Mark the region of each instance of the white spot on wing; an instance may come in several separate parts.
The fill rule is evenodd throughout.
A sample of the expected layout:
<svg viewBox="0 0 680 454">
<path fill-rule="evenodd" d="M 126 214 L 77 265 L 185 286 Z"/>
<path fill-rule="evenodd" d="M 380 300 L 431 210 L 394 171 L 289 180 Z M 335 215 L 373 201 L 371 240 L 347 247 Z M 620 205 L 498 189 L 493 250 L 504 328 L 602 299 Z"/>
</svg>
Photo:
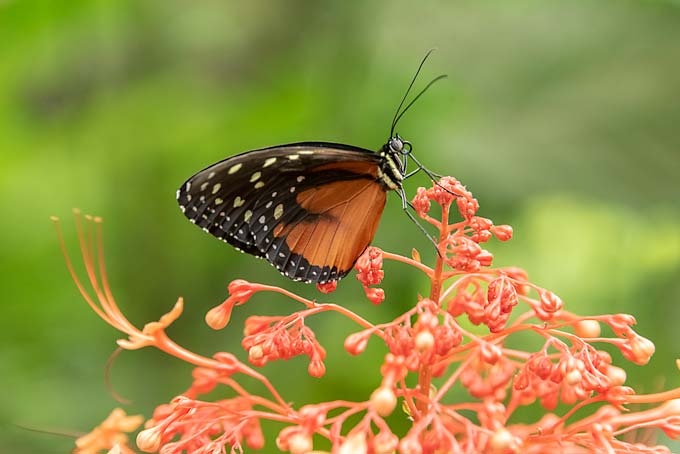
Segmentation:
<svg viewBox="0 0 680 454">
<path fill-rule="evenodd" d="M 265 183 L 261 181 L 258 181 L 254 186 L 255 189 L 259 189 L 265 186 Z"/>
<path fill-rule="evenodd" d="M 263 168 L 265 168 L 275 163 L 277 159 L 278 158 L 273 157 L 266 159 L 263 165 Z"/>
<path fill-rule="evenodd" d="M 303 175 L 297 177 L 297 181 L 298 183 L 303 181 L 305 178 L 305 176 L 301 176 Z"/>
<path fill-rule="evenodd" d="M 202 185 L 201 183 L 200 190 L 203 191 L 207 188 L 209 184 L 208 182 L 204 182 Z"/>
<path fill-rule="evenodd" d="M 299 159 L 299 155 L 297 154 L 292 154 L 287 156 L 289 160 L 295 160 Z"/>
<path fill-rule="evenodd" d="M 252 215 L 253 214 L 251 210 L 247 210 L 244 214 L 244 221 L 247 223 L 251 219 Z"/>
<path fill-rule="evenodd" d="M 214 185 L 212 189 L 212 194 L 216 194 L 220 189 L 222 184 L 218 183 Z"/>
<path fill-rule="evenodd" d="M 242 164 L 241 163 L 233 165 L 228 171 L 228 174 L 233 174 L 239 170 L 242 166 Z"/>
<path fill-rule="evenodd" d="M 284 208 L 282 204 L 278 204 L 275 208 L 274 213 L 274 217 L 276 220 L 280 219 L 283 214 Z"/>
<path fill-rule="evenodd" d="M 263 214 L 259 219 L 259 223 L 264 224 L 266 220 L 265 216 Z"/>
<path fill-rule="evenodd" d="M 252 174 L 250 180 L 251 183 L 257 181 L 261 176 L 261 172 L 256 172 Z"/>
<path fill-rule="evenodd" d="M 238 196 L 234 199 L 233 206 L 235 208 L 242 206 L 245 202 L 246 201 Z"/>
<path fill-rule="evenodd" d="M 223 199 L 219 198 L 216 198 L 214 202 L 216 204 L 214 205 L 219 205 L 223 203 Z M 223 216 L 223 213 L 222 214 Z"/>
</svg>

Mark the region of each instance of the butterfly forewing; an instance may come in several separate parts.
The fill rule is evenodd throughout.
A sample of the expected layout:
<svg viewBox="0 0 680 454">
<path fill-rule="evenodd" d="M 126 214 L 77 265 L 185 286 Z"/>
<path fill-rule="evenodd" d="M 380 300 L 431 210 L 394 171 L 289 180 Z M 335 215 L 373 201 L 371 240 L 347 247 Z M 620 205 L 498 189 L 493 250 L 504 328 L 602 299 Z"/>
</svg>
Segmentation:
<svg viewBox="0 0 680 454">
<path fill-rule="evenodd" d="M 379 181 L 380 156 L 370 151 L 344 145 L 324 143 L 300 143 L 252 151 L 225 159 L 197 173 L 181 186 L 177 194 L 178 202 L 186 217 L 209 233 L 243 251 L 264 258 L 275 266 L 285 275 L 296 280 L 322 283 L 339 279 L 350 271 L 358 257 L 372 240 L 385 204 L 386 193 Z"/>
</svg>

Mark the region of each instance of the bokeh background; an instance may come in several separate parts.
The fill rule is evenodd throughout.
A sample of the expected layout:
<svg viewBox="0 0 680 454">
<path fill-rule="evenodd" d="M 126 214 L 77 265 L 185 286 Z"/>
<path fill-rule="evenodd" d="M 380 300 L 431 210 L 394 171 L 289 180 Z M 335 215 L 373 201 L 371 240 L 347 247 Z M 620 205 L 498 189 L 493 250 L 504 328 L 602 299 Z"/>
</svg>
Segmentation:
<svg viewBox="0 0 680 454">
<path fill-rule="evenodd" d="M 168 331 L 179 343 L 207 355 L 219 350 L 238 352 L 243 320 L 251 314 L 283 314 L 299 307 L 281 298 L 261 294 L 236 313 L 228 330 L 213 332 L 201 321 L 205 312 L 224 298 L 228 281 L 239 278 L 281 285 L 307 296 L 341 303 L 374 321 L 386 321 L 407 309 L 428 286 L 419 274 L 398 264 L 386 264 L 386 303 L 372 307 L 353 276 L 344 280 L 335 294 L 322 298 L 314 288 L 285 280 L 270 266 L 235 251 L 190 225 L 175 206 L 175 191 L 185 178 L 208 164 L 243 150 L 301 140 L 328 140 L 377 149 L 386 140 L 393 111 L 423 54 L 431 47 L 439 47 L 426 66 L 420 84 L 442 72 L 450 78 L 434 87 L 403 119 L 397 130 L 412 142 L 419 158 L 435 171 L 456 176 L 480 199 L 482 216 L 515 226 L 515 238 L 507 244 L 490 243 L 498 264 L 525 267 L 533 281 L 559 293 L 571 310 L 585 314 L 624 312 L 636 315 L 640 333 L 654 340 L 658 351 L 647 368 L 628 364 L 615 352 L 614 361 L 628 370 L 628 384 L 647 392 L 680 385 L 674 363 L 680 348 L 680 3 L 647 0 L 390 2 L 189 2 L 166 0 L 0 1 L 0 284 L 2 303 L 0 326 L 0 453 L 64 453 L 73 448 L 71 438 L 30 432 L 18 426 L 74 433 L 89 431 L 117 405 L 104 384 L 105 363 L 119 336 L 84 305 L 65 269 L 48 216 L 62 216 L 71 252 L 76 253 L 71 207 L 104 217 L 110 279 L 122 310 L 138 325 L 157 318 L 183 294 L 186 314 Z M 311 321 L 329 354 L 327 376 L 320 381 L 307 376 L 304 359 L 272 364 L 263 369 L 295 404 L 338 398 L 364 400 L 380 381 L 377 366 L 385 352 L 374 343 L 363 357 L 351 358 L 342 348 L 342 339 L 355 328 L 331 314 Z M 113 387 L 132 402 L 125 410 L 149 416 L 154 406 L 169 400 L 188 386 L 191 368 L 155 350 L 124 353 L 110 370 Z M 374 244 L 406 255 L 416 246 L 427 261 L 435 254 L 425 238 L 406 220 L 395 197 L 390 200 Z M 415 179 L 407 185 L 410 195 L 425 181 Z"/>
</svg>

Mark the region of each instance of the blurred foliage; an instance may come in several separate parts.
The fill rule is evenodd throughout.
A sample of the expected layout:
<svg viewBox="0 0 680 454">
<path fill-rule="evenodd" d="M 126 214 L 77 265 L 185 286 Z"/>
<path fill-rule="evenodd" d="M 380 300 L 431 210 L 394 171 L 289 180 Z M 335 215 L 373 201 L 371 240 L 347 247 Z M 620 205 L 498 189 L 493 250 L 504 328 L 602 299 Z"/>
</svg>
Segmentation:
<svg viewBox="0 0 680 454">
<path fill-rule="evenodd" d="M 118 336 L 84 305 L 65 270 L 48 217 L 54 213 L 66 219 L 65 232 L 73 232 L 69 212 L 75 206 L 104 217 L 110 277 L 119 302 L 134 323 L 143 324 L 169 309 L 179 294 L 186 298 L 185 314 L 169 332 L 179 342 L 206 355 L 221 349 L 241 353 L 239 337 L 246 314 L 281 314 L 297 307 L 281 298 L 258 296 L 236 314 L 228 330 L 212 333 L 201 320 L 205 311 L 225 296 L 227 282 L 236 277 L 277 284 L 318 299 L 315 289 L 285 280 L 273 268 L 222 245 L 187 222 L 175 206 L 175 189 L 188 175 L 225 156 L 256 147 L 302 140 L 328 140 L 375 148 L 385 142 L 391 115 L 420 58 L 432 45 L 440 48 L 426 67 L 421 81 L 445 71 L 451 79 L 433 88 L 400 123 L 399 132 L 414 143 L 417 155 L 434 170 L 460 178 L 481 201 L 481 215 L 516 227 L 513 242 L 491 245 L 498 264 L 525 266 L 534 281 L 559 293 L 571 309 L 583 313 L 630 312 L 638 318 L 640 332 L 654 340 L 658 351 L 649 367 L 626 365 L 630 384 L 645 391 L 679 385 L 673 359 L 678 356 L 680 297 L 680 10 L 675 2 L 621 0 L 377 2 L 186 2 L 167 0 L 8 0 L 0 2 L 0 188 L 4 202 L 0 225 L 0 285 L 3 291 L 0 428 L 0 453 L 68 453 L 72 439 L 28 432 L 17 425 L 78 434 L 99 423 L 116 404 L 104 385 L 104 366 Z M 328 375 L 322 381 L 308 378 L 303 360 L 272 364 L 265 368 L 288 399 L 298 404 L 331 398 L 364 399 L 380 379 L 376 366 L 385 352 L 373 344 L 364 356 L 353 358 L 343 351 L 341 339 L 355 328 L 332 315 L 311 321 L 329 352 Z M 135 402 L 125 409 L 150 416 L 153 406 L 167 401 L 189 384 L 189 368 L 153 350 L 122 354 L 111 371 L 115 390 Z M 347 305 L 371 320 L 388 320 L 411 305 L 428 284 L 402 265 L 386 264 L 386 303 L 374 308 L 363 297 L 358 283 L 350 276 L 329 299 Z M 425 238 L 404 220 L 395 197 L 388 206 L 374 245 L 407 255 L 414 246 L 430 261 L 434 253 Z M 408 182 L 411 195 L 423 180 Z"/>
</svg>

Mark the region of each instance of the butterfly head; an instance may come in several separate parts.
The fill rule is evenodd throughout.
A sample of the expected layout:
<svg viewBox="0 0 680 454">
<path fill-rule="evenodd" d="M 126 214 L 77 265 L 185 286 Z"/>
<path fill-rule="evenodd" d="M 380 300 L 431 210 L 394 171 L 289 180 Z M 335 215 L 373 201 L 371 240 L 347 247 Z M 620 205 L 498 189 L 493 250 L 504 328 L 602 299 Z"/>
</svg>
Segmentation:
<svg viewBox="0 0 680 454">
<path fill-rule="evenodd" d="M 394 136 L 390 138 L 386 145 L 387 151 L 394 156 L 397 157 L 401 155 L 407 155 L 411 153 L 412 146 L 410 142 L 403 140 L 397 133 Z"/>
<path fill-rule="evenodd" d="M 397 134 L 394 134 L 387 142 L 382 149 L 384 156 L 386 156 L 391 163 L 394 171 L 398 171 L 400 177 L 404 177 L 406 170 L 406 163 L 412 151 L 412 146 L 410 142 L 405 140 Z"/>
</svg>

